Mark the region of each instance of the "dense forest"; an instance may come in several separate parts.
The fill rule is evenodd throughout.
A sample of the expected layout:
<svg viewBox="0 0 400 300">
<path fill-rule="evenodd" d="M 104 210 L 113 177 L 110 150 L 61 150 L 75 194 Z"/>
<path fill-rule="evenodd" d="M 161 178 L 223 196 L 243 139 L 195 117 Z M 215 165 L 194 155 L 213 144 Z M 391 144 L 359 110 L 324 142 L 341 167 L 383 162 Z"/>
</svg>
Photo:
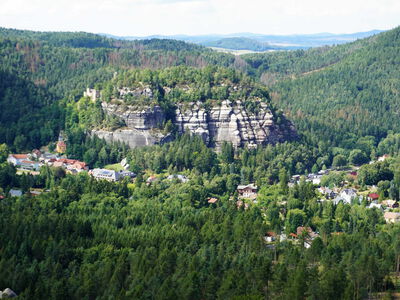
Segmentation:
<svg viewBox="0 0 400 300">
<path fill-rule="evenodd" d="M 370 187 L 375 187 L 380 199 L 400 200 L 400 139 L 398 115 L 399 65 L 399 28 L 350 44 L 306 50 L 237 56 L 219 53 L 203 47 L 170 40 L 121 41 L 86 33 L 47 33 L 13 30 L 0 28 L 0 248 L 0 291 L 9 286 L 23 299 L 358 299 L 391 297 L 391 293 L 399 289 L 400 227 L 396 224 L 387 224 L 380 209 L 369 207 L 367 196 Z M 274 111 L 281 109 L 295 122 L 300 140 L 237 150 L 229 143 L 224 143 L 219 152 L 206 146 L 200 136 L 177 135 L 172 128 L 168 128 L 175 140 L 164 144 L 132 149 L 121 143 L 108 143 L 86 132 L 101 121 L 109 127 L 122 125 L 104 115 L 99 103 L 81 96 L 87 86 L 103 90 L 102 101 L 113 101 L 117 88 L 138 84 L 151 86 L 156 93 L 151 99 L 126 97 L 126 103 L 140 106 L 160 105 L 173 118 L 174 104 L 194 101 L 216 105 L 223 99 L 241 99 L 256 112 L 258 100 L 270 102 Z M 73 175 L 58 167 L 42 166 L 38 174 L 22 173 L 6 162 L 8 154 L 28 151 L 48 145 L 52 148 L 61 130 L 68 139 L 67 158 L 84 160 L 90 168 L 100 168 L 126 159 L 136 179 L 116 182 L 96 180 L 85 172 Z M 323 201 L 316 186 L 302 176 L 294 186 L 290 179 L 292 175 L 322 172 L 330 168 L 334 171 L 322 178 L 321 185 L 333 188 L 355 187 L 366 195 L 351 203 Z M 257 202 L 239 201 L 237 186 L 253 183 L 258 186 Z M 25 192 L 22 197 L 11 197 L 8 193 L 12 188 Z M 272 244 L 266 242 L 267 234 L 280 237 Z M 367 164 L 385 154 L 392 156 L 386 160 Z M 180 174 L 188 178 L 187 183 L 169 175 Z M 32 196 L 31 189 L 42 190 L 41 195 Z M 163 93 L 165 85 L 171 90 L 167 95 Z M 310 240 L 311 231 L 319 236 Z M 310 228 L 305 231 L 297 232 L 299 227 Z"/>
<path fill-rule="evenodd" d="M 398 131 L 400 127 L 398 115 L 399 108 L 398 99 L 400 86 L 399 71 L 395 66 L 399 65 L 400 43 L 400 27 L 392 30 L 366 39 L 343 45 L 313 49 L 306 51 L 280 52 L 272 54 L 257 55 L 250 55 L 242 57 L 256 70 L 257 76 L 261 76 L 261 80 L 271 86 L 273 99 L 278 107 L 282 108 L 286 113 L 296 124 L 298 129 L 309 138 L 310 143 L 316 143 L 322 140 L 333 146 L 345 148 L 352 148 L 357 139 L 370 136 L 376 144 L 387 135 L 388 130 Z"/>
<path fill-rule="evenodd" d="M 0 181 L 3 186 L 18 186 L 28 191 L 30 187 L 51 188 L 50 192 L 35 197 L 27 195 L 19 199 L 9 197 L 0 201 L 0 237 L 4 242 L 0 251 L 0 286 L 12 286 L 22 298 L 37 299 L 47 298 L 60 299 L 80 298 L 157 299 L 264 299 L 305 299 L 362 299 L 373 293 L 393 289 L 395 283 L 389 275 L 397 266 L 399 230 L 397 226 L 385 225 L 380 211 L 368 209 L 364 205 L 348 205 L 317 202 L 312 183 L 301 182 L 296 188 L 288 188 L 284 171 L 279 173 L 274 186 L 252 177 L 252 166 L 268 164 L 266 153 L 249 153 L 245 151 L 235 158 L 228 143 L 219 155 L 203 144 L 200 138 L 184 136 L 179 140 L 160 147 L 143 148 L 131 151 L 128 156 L 139 175 L 134 185 L 125 181 L 118 183 L 97 181 L 86 175 L 68 175 L 56 169 L 43 168 L 38 176 L 17 176 L 13 168 L 3 162 L 0 168 Z M 277 243 L 274 248 L 266 247 L 262 239 L 266 231 L 294 233 L 299 225 L 310 226 L 321 234 L 308 249 L 289 240 Z M 248 209 L 238 208 L 230 196 L 239 182 L 246 183 L 254 180 L 260 185 L 259 202 Z M 182 171 L 190 177 L 190 182 L 183 183 L 160 176 L 158 181 L 150 185 L 144 183 L 147 172 L 165 173 L 167 165 L 172 173 Z M 219 198 L 218 204 L 210 204 L 206 201 L 210 196 Z M 2 146 L 2 158 L 6 157 L 6 148 Z"/>
</svg>

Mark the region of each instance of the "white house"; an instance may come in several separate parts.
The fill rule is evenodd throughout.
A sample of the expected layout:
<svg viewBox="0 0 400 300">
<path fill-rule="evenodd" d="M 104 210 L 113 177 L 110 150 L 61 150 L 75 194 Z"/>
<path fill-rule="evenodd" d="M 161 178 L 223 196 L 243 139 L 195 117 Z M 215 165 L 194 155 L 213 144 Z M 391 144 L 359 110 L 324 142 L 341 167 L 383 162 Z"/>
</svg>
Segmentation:
<svg viewBox="0 0 400 300">
<path fill-rule="evenodd" d="M 371 204 L 367 207 L 371 209 L 376 208 L 380 210 L 383 210 L 383 208 L 381 204 L 373 203 L 369 203 Z"/>
<path fill-rule="evenodd" d="M 10 196 L 15 197 L 21 197 L 22 195 L 22 190 L 15 189 L 11 189 L 9 192 Z"/>
<path fill-rule="evenodd" d="M 338 195 L 342 198 L 343 198 L 345 203 L 351 204 L 352 200 L 358 197 L 356 190 L 352 189 L 345 189 Z"/>
<path fill-rule="evenodd" d="M 94 178 L 98 179 L 102 179 L 110 181 L 116 181 L 118 180 L 118 176 L 116 171 L 105 169 L 95 168 L 89 172 Z"/>
<path fill-rule="evenodd" d="M 240 185 L 237 187 L 238 195 L 239 193 L 239 198 L 248 198 L 252 199 L 257 197 L 257 186 L 256 186 L 253 184 L 250 184 L 246 185 Z"/>
<path fill-rule="evenodd" d="M 7 159 L 7 162 L 15 166 L 19 166 L 23 160 L 29 160 L 28 154 L 10 154 Z"/>
</svg>

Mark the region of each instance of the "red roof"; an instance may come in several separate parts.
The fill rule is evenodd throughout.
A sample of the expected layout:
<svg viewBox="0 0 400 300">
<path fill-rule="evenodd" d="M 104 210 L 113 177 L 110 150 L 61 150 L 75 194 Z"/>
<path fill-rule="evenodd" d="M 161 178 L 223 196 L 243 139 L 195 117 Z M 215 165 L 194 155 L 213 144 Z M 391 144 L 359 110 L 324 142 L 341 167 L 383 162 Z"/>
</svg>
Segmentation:
<svg viewBox="0 0 400 300">
<path fill-rule="evenodd" d="M 24 163 L 29 164 L 35 164 L 35 162 L 34 161 L 23 160 L 20 162 Z"/>
<path fill-rule="evenodd" d="M 27 159 L 28 157 L 28 155 L 26 154 L 12 154 L 13 157 L 17 159 Z"/>
<path fill-rule="evenodd" d="M 305 230 L 307 233 L 311 233 L 312 231 L 313 230 L 309 227 L 305 227 L 299 226 L 296 231 L 298 236 L 299 235 L 301 235 Z"/>
<path fill-rule="evenodd" d="M 213 204 L 217 202 L 219 200 L 216 198 L 208 198 L 208 203 L 209 203 Z"/>
<path fill-rule="evenodd" d="M 379 194 L 375 193 L 372 193 L 368 195 L 368 197 L 374 200 L 378 199 L 379 198 Z"/>
</svg>

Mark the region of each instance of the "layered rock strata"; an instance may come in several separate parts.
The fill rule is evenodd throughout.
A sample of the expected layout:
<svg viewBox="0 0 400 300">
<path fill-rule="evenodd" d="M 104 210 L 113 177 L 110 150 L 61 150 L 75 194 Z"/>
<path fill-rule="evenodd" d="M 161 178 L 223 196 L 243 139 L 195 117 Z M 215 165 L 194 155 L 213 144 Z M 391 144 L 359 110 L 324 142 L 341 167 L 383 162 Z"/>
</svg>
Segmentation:
<svg viewBox="0 0 400 300">
<path fill-rule="evenodd" d="M 211 146 L 220 147 L 224 141 L 230 142 L 236 147 L 255 147 L 256 145 L 273 144 L 295 139 L 297 135 L 292 123 L 285 119 L 278 125 L 274 120 L 274 116 L 266 103 L 259 102 L 258 113 L 249 113 L 240 101 L 232 102 L 226 99 L 219 106 L 215 106 L 207 111 L 201 103 L 193 103 L 177 106 L 175 123 L 179 133 L 189 132 L 201 136 L 204 141 Z M 165 137 L 159 129 L 165 121 L 165 114 L 159 106 L 155 106 L 139 110 L 132 107 L 121 105 L 102 103 L 103 110 L 107 113 L 118 117 L 125 122 L 127 128 L 117 130 L 112 132 L 94 129 L 93 133 L 109 142 L 116 141 L 124 142 L 132 148 L 160 143 L 170 140 L 170 137 Z"/>
</svg>

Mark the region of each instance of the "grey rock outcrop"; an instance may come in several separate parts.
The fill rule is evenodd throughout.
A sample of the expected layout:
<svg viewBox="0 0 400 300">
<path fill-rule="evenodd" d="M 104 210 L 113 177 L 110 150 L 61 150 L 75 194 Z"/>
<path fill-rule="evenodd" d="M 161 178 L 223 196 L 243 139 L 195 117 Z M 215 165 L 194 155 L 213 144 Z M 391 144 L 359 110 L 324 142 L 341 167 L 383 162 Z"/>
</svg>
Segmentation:
<svg viewBox="0 0 400 300">
<path fill-rule="evenodd" d="M 17 297 L 17 294 L 12 290 L 10 288 L 6 288 L 4 291 L 0 291 L 0 299 L 8 298 L 12 298 Z"/>
<path fill-rule="evenodd" d="M 163 143 L 167 137 L 163 135 L 164 134 L 151 132 L 150 130 L 141 130 L 133 129 L 127 128 L 129 129 L 118 129 L 114 131 L 96 130 L 92 130 L 92 134 L 96 135 L 100 138 L 104 140 L 109 143 L 115 142 L 119 142 L 127 144 L 131 148 L 146 146 Z"/>
<path fill-rule="evenodd" d="M 258 110 L 257 114 L 248 112 L 240 101 L 233 102 L 226 100 L 219 106 L 215 106 L 207 111 L 201 103 L 192 103 L 178 106 L 176 110 L 176 118 L 175 123 L 180 133 L 188 132 L 201 136 L 206 143 L 218 149 L 224 141 L 230 142 L 236 147 L 254 147 L 258 145 L 273 144 L 297 138 L 296 130 L 291 122 L 282 117 L 281 124 L 277 123 L 267 103 L 258 102 Z M 165 122 L 165 114 L 159 106 L 151 107 L 139 110 L 129 106 L 112 104 L 102 103 L 103 110 L 107 113 L 118 117 L 125 122 L 128 128 L 114 131 L 95 130 L 91 132 L 109 142 L 118 141 L 126 143 L 131 148 L 162 143 L 170 140 L 171 136 L 164 136 L 158 128 Z"/>
<path fill-rule="evenodd" d="M 147 130 L 159 127 L 164 123 L 165 119 L 165 115 L 163 111 L 160 106 L 149 107 L 139 110 L 132 106 L 120 105 L 114 104 L 110 104 L 103 102 L 102 107 L 103 111 L 110 115 L 114 115 L 118 117 L 125 122 L 128 128 L 131 128 L 139 130 Z"/>
<path fill-rule="evenodd" d="M 247 145 L 250 147 L 258 145 L 269 144 L 273 144 L 287 140 L 295 139 L 297 135 L 293 125 L 289 121 L 285 120 L 285 124 L 277 125 L 274 121 L 274 116 L 266 103 L 259 103 L 260 107 L 258 114 L 252 114 L 247 112 L 240 101 L 233 102 L 226 100 L 219 106 L 214 106 L 208 112 L 197 103 L 193 103 L 191 108 L 184 110 L 179 106 L 176 112 L 176 124 L 180 132 L 190 132 L 200 135 L 206 143 L 209 143 L 219 148 L 224 141 L 230 142 L 236 147 L 241 147 Z"/>
</svg>

